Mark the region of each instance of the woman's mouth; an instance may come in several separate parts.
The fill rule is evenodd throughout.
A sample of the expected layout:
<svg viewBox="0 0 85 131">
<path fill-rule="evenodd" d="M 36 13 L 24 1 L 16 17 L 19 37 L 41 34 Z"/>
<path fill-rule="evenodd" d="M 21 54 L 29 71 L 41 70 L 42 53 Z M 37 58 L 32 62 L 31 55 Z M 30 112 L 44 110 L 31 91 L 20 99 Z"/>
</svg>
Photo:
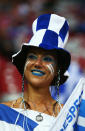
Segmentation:
<svg viewBox="0 0 85 131">
<path fill-rule="evenodd" d="M 42 71 L 38 69 L 34 69 L 30 71 L 32 72 L 32 74 L 36 76 L 41 76 L 45 75 L 45 72 Z"/>
</svg>

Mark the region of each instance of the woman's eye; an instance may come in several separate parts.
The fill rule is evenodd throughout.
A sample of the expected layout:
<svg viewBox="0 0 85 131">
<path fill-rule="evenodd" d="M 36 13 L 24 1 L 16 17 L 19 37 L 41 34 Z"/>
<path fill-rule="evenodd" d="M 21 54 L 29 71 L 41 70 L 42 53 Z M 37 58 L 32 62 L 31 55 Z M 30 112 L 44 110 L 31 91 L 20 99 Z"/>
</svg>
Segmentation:
<svg viewBox="0 0 85 131">
<path fill-rule="evenodd" d="M 27 58 L 31 60 L 36 60 L 37 58 L 37 56 L 33 54 L 30 54 L 30 56 L 29 54 Z"/>
<path fill-rule="evenodd" d="M 42 59 L 46 62 L 53 62 L 55 60 L 49 56 L 47 56 Z"/>
</svg>

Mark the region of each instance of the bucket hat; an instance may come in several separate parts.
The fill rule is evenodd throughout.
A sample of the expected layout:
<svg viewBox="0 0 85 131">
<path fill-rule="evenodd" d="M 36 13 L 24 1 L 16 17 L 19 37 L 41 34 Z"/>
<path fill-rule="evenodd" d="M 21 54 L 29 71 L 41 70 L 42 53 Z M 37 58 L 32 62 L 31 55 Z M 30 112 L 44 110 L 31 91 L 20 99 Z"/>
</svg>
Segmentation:
<svg viewBox="0 0 85 131">
<path fill-rule="evenodd" d="M 12 60 L 13 64 L 17 67 L 18 70 L 21 74 L 22 75 L 24 70 L 24 66 L 26 59 L 28 53 L 31 48 L 35 48 L 36 51 L 36 48 L 41 48 L 45 50 L 54 50 L 55 53 L 57 57 L 56 59 L 61 72 L 61 78 L 63 78 L 63 80 L 60 84 L 64 83 L 66 79 L 66 76 L 65 78 L 64 74 L 68 68 L 70 64 L 71 57 L 69 52 L 65 49 L 64 49 L 68 39 L 69 33 L 69 26 L 67 21 L 64 17 L 54 14 L 45 14 L 40 16 L 33 22 L 32 27 L 33 35 L 29 42 L 25 43 L 22 44 L 21 50 L 12 56 Z"/>
</svg>

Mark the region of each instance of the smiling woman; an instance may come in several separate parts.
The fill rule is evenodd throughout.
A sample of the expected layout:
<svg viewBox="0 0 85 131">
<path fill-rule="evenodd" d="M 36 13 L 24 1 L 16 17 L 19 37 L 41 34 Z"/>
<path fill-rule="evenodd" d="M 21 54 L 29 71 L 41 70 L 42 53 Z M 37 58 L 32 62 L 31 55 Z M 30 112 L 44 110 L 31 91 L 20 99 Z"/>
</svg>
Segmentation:
<svg viewBox="0 0 85 131">
<path fill-rule="evenodd" d="M 49 131 L 57 131 L 56 130 L 59 131 L 63 124 L 62 120 L 60 128 L 57 122 L 55 125 L 57 129 L 53 129 L 55 121 L 58 120 L 60 114 L 62 114 L 62 109 L 63 105 L 60 103 L 59 98 L 59 86 L 64 83 L 67 79 L 68 76 L 64 75 L 67 70 L 70 64 L 70 53 L 64 49 L 66 42 L 67 42 L 69 29 L 67 20 L 63 17 L 59 16 L 55 14 L 46 14 L 38 17 L 33 23 L 33 31 L 34 35 L 33 36 L 29 42 L 22 45 L 22 49 L 16 54 L 12 56 L 12 61 L 14 65 L 15 65 L 22 76 L 22 97 L 16 100 L 1 104 L 0 107 L 1 112 L 0 115 L 2 114 L 0 123 L 3 123 L 5 129 L 11 130 L 15 129 L 16 131 L 20 130 L 21 131 L 23 130 L 28 131 L 44 131 L 42 130 Z M 52 86 L 56 88 L 57 96 L 57 100 L 54 100 L 51 96 L 50 90 L 50 86 Z M 4 128 L 0 126 L 1 131 Z M 8 115 L 10 112 L 10 116 Z M 4 116 L 8 116 L 7 118 Z"/>
<path fill-rule="evenodd" d="M 49 92 L 49 88 L 48 88 L 50 85 L 55 75 L 57 75 L 57 68 L 56 70 L 57 66 L 55 60 L 55 56 L 54 58 L 53 53 L 50 52 L 52 51 L 47 51 L 43 49 L 33 47 L 32 50 L 31 48 L 27 56 L 26 63 L 24 69 L 25 79 L 28 81 L 29 85 L 28 83 L 29 88 L 27 89 L 30 89 L 30 84 L 34 85 L 33 87 L 37 86 L 38 87 L 41 89 L 41 87 L 42 87 L 46 89 L 46 85 Z M 44 92 L 44 89 L 43 90 Z"/>
</svg>

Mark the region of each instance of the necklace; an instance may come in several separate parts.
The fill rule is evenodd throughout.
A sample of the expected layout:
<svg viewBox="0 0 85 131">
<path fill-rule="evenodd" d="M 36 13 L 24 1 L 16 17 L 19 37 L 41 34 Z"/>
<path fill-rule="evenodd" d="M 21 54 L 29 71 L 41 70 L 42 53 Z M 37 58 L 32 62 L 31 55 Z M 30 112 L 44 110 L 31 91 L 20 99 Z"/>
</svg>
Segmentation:
<svg viewBox="0 0 85 131">
<path fill-rule="evenodd" d="M 41 112 L 39 112 L 39 113 L 36 117 L 36 121 L 40 122 L 43 121 L 43 116 Z M 43 113 L 48 110 L 48 108 L 44 108 L 46 109 L 43 111 Z M 51 115 L 55 114 L 55 110 L 53 110 L 53 114 Z"/>
<path fill-rule="evenodd" d="M 56 106 L 56 104 L 58 104 L 57 107 L 57 114 L 60 112 L 58 111 L 62 108 L 61 104 L 57 101 L 53 104 L 52 111 L 52 116 L 54 116 L 55 118 L 56 114 L 56 110 L 55 112 Z M 46 112 L 44 111 L 48 111 L 48 110 L 51 106 L 47 107 L 43 107 L 45 108 L 43 112 L 39 112 L 37 116 L 36 114 L 35 120 L 36 118 L 36 121 L 40 122 L 43 121 L 43 114 L 42 113 Z M 24 99 L 25 98 L 21 98 L 20 102 L 21 100 L 20 104 L 21 102 L 20 107 L 21 108 L 23 108 L 24 105 L 24 109 L 27 110 L 27 108 L 31 109 L 30 104 L 27 103 Z M 18 104 L 18 100 L 14 101 L 12 104 L 12 109 L 14 106 L 14 104 L 15 106 L 17 102 Z M 35 109 L 36 109 L 36 104 L 34 103 L 32 102 L 34 101 L 31 101 Z M 60 109 L 59 109 L 59 108 L 60 108 Z"/>
<path fill-rule="evenodd" d="M 44 111 L 41 113 L 40 111 L 38 115 L 36 115 L 35 119 L 37 119 L 35 120 L 39 122 L 43 121 L 43 117 L 42 113 L 44 113 L 46 110 L 47 112 L 49 108 L 45 108 Z M 22 100 L 23 104 L 24 102 L 24 109 L 27 109 L 27 107 L 31 109 L 30 105 L 23 99 Z M 52 113 L 53 111 L 52 116 L 56 117 L 54 116 L 56 115 L 55 108 L 57 103 L 58 105 L 58 102 L 56 102 L 53 104 L 53 108 Z M 33 103 L 35 110 L 36 108 L 36 104 L 34 103 L 32 102 L 34 101 L 30 101 Z M 60 106 L 60 105 L 59 104 L 59 106 Z M 51 106 L 50 105 L 50 107 L 51 107 Z"/>
<path fill-rule="evenodd" d="M 36 121 L 41 122 L 39 121 L 43 121 L 43 117 L 41 112 L 37 115 L 36 116 Z M 23 101 L 24 105 L 24 108 L 27 109 L 27 107 L 30 108 L 30 105 L 25 101 Z M 32 102 L 35 108 L 36 108 L 36 107 L 35 103 Z M 44 113 L 47 109 L 46 109 L 42 112 Z"/>
<path fill-rule="evenodd" d="M 39 121 L 43 121 L 43 117 L 41 113 L 39 113 L 36 117 L 36 121 L 41 122 Z"/>
</svg>

